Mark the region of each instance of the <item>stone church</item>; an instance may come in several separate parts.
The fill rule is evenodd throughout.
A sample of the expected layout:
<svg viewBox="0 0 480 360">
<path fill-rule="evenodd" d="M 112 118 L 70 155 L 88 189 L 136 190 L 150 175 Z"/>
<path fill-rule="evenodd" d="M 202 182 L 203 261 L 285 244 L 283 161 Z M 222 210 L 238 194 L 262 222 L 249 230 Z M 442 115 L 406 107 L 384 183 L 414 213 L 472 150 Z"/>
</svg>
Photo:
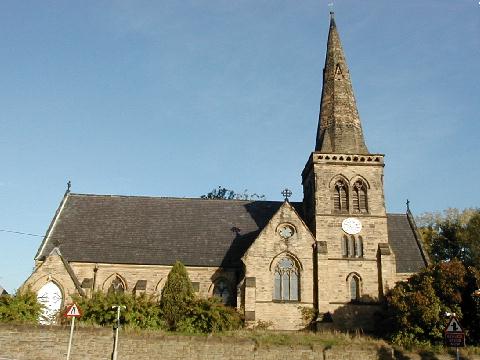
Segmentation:
<svg viewBox="0 0 480 360">
<path fill-rule="evenodd" d="M 315 149 L 309 156 L 301 175 L 304 195 L 303 202 L 277 201 L 207 200 L 202 199 L 82 194 L 67 191 L 56 212 L 35 258 L 35 269 L 23 286 L 30 286 L 47 306 L 44 314 L 47 318 L 69 302 L 71 293 L 89 297 L 92 291 L 118 291 L 138 294 L 145 293 L 159 295 L 172 265 L 177 259 L 185 264 L 198 297 L 220 296 L 226 304 L 237 307 L 244 315 L 247 325 L 268 324 L 274 329 L 300 329 L 306 326 L 303 316 L 312 309 L 318 312 L 317 326 L 370 329 L 372 318 L 387 290 L 426 266 L 429 261 L 409 209 L 405 214 L 386 214 L 383 183 L 384 155 L 369 151 L 366 145 L 345 57 L 333 15 L 331 14 L 323 78 L 323 86 Z"/>
</svg>

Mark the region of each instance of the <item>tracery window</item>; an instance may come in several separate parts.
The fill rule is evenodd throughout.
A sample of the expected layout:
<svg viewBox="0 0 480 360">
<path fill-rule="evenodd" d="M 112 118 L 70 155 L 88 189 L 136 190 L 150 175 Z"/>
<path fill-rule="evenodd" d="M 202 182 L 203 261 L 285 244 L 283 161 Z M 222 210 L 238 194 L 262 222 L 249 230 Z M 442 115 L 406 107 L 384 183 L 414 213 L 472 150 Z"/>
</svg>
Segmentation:
<svg viewBox="0 0 480 360">
<path fill-rule="evenodd" d="M 295 263 L 291 258 L 285 257 L 280 260 L 277 265 L 275 269 L 274 276 L 274 300 L 282 300 L 299 301 L 299 272 L 297 267 Z"/>
<path fill-rule="evenodd" d="M 346 183 L 342 180 L 339 180 L 335 183 L 333 195 L 334 207 L 334 211 L 339 212 L 348 212 L 348 196 L 347 187 Z"/>
<path fill-rule="evenodd" d="M 342 257 L 357 258 L 363 257 L 363 239 L 360 235 L 356 237 L 352 235 L 350 236 L 344 235 L 341 240 L 341 249 Z"/>
<path fill-rule="evenodd" d="M 125 285 L 122 279 L 117 275 L 112 281 L 108 289 L 108 293 L 124 293 L 125 291 Z"/>
<path fill-rule="evenodd" d="M 232 300 L 232 296 L 231 289 L 228 282 L 224 279 L 220 279 L 215 282 L 215 283 L 213 291 L 213 295 L 217 297 L 221 298 L 224 305 L 231 305 Z"/>
<path fill-rule="evenodd" d="M 350 300 L 353 301 L 359 301 L 360 299 L 360 278 L 356 275 L 352 275 L 349 280 L 350 294 Z"/>
<path fill-rule="evenodd" d="M 358 180 L 354 183 L 352 195 L 353 209 L 356 212 L 367 212 L 368 210 L 367 195 L 367 189 L 365 184 L 362 180 Z"/>
</svg>

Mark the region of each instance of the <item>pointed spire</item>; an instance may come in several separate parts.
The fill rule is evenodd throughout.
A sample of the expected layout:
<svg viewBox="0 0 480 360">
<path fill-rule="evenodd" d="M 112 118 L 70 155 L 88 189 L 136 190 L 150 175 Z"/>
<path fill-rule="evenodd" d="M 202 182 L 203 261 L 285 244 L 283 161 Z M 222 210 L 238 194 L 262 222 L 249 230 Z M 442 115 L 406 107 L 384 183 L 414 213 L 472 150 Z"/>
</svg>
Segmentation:
<svg viewBox="0 0 480 360">
<path fill-rule="evenodd" d="M 327 153 L 344 153 L 367 154 L 368 150 L 363 137 L 363 133 L 354 95 L 349 72 L 334 17 L 333 10 L 330 13 L 330 24 L 327 47 L 325 66 L 323 72 L 323 85 L 315 151 Z"/>
</svg>

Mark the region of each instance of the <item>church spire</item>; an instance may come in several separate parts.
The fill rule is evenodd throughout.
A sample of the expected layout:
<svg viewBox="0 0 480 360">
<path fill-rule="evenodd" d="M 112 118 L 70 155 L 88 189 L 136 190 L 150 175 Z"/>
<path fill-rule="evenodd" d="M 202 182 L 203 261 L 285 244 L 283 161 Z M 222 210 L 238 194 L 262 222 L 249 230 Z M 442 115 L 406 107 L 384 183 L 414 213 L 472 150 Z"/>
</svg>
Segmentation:
<svg viewBox="0 0 480 360">
<path fill-rule="evenodd" d="M 367 154 L 368 152 L 364 139 L 349 73 L 345 57 L 336 26 L 333 12 L 330 12 L 330 24 L 325 64 L 323 72 L 323 85 L 315 151 L 329 153 Z"/>
</svg>

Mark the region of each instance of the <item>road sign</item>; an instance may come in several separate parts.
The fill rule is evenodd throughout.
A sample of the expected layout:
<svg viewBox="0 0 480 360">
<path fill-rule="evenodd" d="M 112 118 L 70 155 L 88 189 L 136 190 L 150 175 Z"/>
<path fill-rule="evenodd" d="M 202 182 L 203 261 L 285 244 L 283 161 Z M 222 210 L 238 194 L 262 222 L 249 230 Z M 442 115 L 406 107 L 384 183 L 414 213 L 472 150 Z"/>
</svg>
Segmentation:
<svg viewBox="0 0 480 360">
<path fill-rule="evenodd" d="M 452 315 L 445 331 L 445 339 L 447 346 L 454 347 L 461 347 L 465 346 L 465 334 L 457 318 Z"/>
<path fill-rule="evenodd" d="M 70 305 L 69 305 L 65 314 L 66 317 L 69 318 L 79 317 L 82 315 L 80 310 L 76 304 L 74 303 Z"/>
</svg>

